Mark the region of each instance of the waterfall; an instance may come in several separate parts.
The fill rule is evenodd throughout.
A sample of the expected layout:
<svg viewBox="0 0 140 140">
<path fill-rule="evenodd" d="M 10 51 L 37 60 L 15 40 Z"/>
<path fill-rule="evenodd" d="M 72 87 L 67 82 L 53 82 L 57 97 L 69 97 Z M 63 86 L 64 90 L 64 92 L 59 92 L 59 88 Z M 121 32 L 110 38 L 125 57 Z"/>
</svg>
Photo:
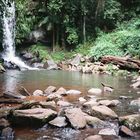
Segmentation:
<svg viewBox="0 0 140 140">
<path fill-rule="evenodd" d="M 15 51 L 15 22 L 16 24 L 15 19 L 15 4 L 13 0 L 2 0 L 2 2 L 4 6 L 2 21 L 3 31 L 3 41 L 2 45 L 3 45 L 4 52 L 2 56 L 4 60 L 5 61 L 16 65 L 20 68 L 29 69 L 35 69 L 33 68 L 32 68 L 25 64 L 20 58 L 16 56 Z"/>
</svg>

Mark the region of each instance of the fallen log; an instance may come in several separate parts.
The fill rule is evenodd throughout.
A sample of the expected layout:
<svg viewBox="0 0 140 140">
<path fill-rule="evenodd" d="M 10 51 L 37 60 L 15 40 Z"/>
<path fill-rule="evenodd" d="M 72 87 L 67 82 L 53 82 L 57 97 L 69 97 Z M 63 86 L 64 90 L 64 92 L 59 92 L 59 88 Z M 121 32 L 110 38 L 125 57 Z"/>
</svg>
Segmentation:
<svg viewBox="0 0 140 140">
<path fill-rule="evenodd" d="M 110 56 L 103 56 L 101 59 L 101 61 L 102 63 L 107 64 L 111 63 L 115 65 L 119 66 L 120 69 L 132 70 L 136 70 L 136 71 L 140 70 L 140 61 L 138 60 L 134 60 L 130 58 L 124 57 Z"/>
</svg>

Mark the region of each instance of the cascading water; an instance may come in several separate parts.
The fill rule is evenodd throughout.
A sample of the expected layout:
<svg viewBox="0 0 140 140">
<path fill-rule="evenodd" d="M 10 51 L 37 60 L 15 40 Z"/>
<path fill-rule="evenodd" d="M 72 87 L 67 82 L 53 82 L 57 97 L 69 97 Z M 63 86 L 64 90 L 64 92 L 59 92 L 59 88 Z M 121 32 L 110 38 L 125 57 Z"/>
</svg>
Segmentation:
<svg viewBox="0 0 140 140">
<path fill-rule="evenodd" d="M 2 0 L 2 2 L 4 6 L 2 21 L 3 29 L 3 45 L 2 43 L 4 50 L 4 52 L 2 56 L 4 60 L 5 61 L 9 63 L 15 64 L 16 65 L 20 68 L 29 69 L 35 69 L 33 68 L 32 68 L 25 64 L 20 58 L 15 55 L 15 4 L 13 0 Z"/>
</svg>

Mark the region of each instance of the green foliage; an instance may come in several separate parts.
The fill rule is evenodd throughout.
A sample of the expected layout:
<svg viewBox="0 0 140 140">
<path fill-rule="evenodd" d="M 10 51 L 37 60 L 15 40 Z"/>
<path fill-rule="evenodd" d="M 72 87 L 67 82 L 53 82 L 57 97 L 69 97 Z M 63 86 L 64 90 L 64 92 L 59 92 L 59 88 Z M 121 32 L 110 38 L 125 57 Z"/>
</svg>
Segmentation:
<svg viewBox="0 0 140 140">
<path fill-rule="evenodd" d="M 121 28 L 119 28 L 113 32 L 111 33 L 105 34 L 107 33 L 101 33 L 99 37 L 96 39 L 95 44 L 92 48 L 91 51 L 91 55 L 95 57 L 96 61 L 97 60 L 101 57 L 105 55 L 108 55 L 121 56 L 125 54 L 129 54 L 133 56 L 139 56 L 140 58 L 140 30 L 137 29 L 137 28 L 139 25 L 139 19 L 135 20 L 135 24 L 132 23 L 134 22 L 133 20 L 129 22 L 127 26 L 125 22 L 125 24 L 121 25 Z"/>
</svg>

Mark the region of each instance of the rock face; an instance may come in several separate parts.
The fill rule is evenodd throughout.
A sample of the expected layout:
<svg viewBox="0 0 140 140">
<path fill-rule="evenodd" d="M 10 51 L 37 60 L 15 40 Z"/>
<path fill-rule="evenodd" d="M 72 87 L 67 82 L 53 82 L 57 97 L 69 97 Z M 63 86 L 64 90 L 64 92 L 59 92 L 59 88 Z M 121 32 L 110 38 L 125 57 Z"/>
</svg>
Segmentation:
<svg viewBox="0 0 140 140">
<path fill-rule="evenodd" d="M 132 130 L 136 130 L 140 129 L 140 114 L 133 114 L 135 115 L 131 115 L 120 117 L 119 118 L 120 123 L 126 126 Z"/>
<path fill-rule="evenodd" d="M 101 95 L 102 94 L 102 90 L 98 88 L 92 88 L 88 90 L 89 95 L 90 94 L 97 95 Z"/>
<path fill-rule="evenodd" d="M 30 118 L 36 119 L 47 122 L 50 118 L 56 116 L 57 112 L 50 109 L 36 108 L 32 109 L 20 110 L 15 110 L 13 113 L 14 117 L 18 117 L 27 118 L 32 119 Z"/>
<path fill-rule="evenodd" d="M 86 125 L 86 120 L 82 111 L 80 108 L 74 108 L 72 109 L 67 109 L 65 112 L 66 116 L 68 119 L 72 127 L 76 129 L 80 129 L 85 127 Z"/>
<path fill-rule="evenodd" d="M 75 90 L 69 90 L 65 93 L 68 94 L 72 94 L 76 95 L 81 94 L 81 91 Z"/>
<path fill-rule="evenodd" d="M 103 140 L 102 136 L 98 135 L 92 135 L 94 136 L 90 136 L 85 139 L 86 140 Z"/>
<path fill-rule="evenodd" d="M 101 119 L 105 117 L 106 116 L 107 116 L 111 118 L 118 118 L 118 116 L 114 111 L 107 107 L 102 105 L 98 106 L 93 106 L 92 108 L 93 114 L 95 114 L 101 118 Z"/>
<path fill-rule="evenodd" d="M 55 119 L 49 122 L 49 124 L 50 124 L 54 126 L 61 127 L 65 127 L 67 125 L 66 120 L 66 118 L 64 117 L 56 117 Z"/>
</svg>

